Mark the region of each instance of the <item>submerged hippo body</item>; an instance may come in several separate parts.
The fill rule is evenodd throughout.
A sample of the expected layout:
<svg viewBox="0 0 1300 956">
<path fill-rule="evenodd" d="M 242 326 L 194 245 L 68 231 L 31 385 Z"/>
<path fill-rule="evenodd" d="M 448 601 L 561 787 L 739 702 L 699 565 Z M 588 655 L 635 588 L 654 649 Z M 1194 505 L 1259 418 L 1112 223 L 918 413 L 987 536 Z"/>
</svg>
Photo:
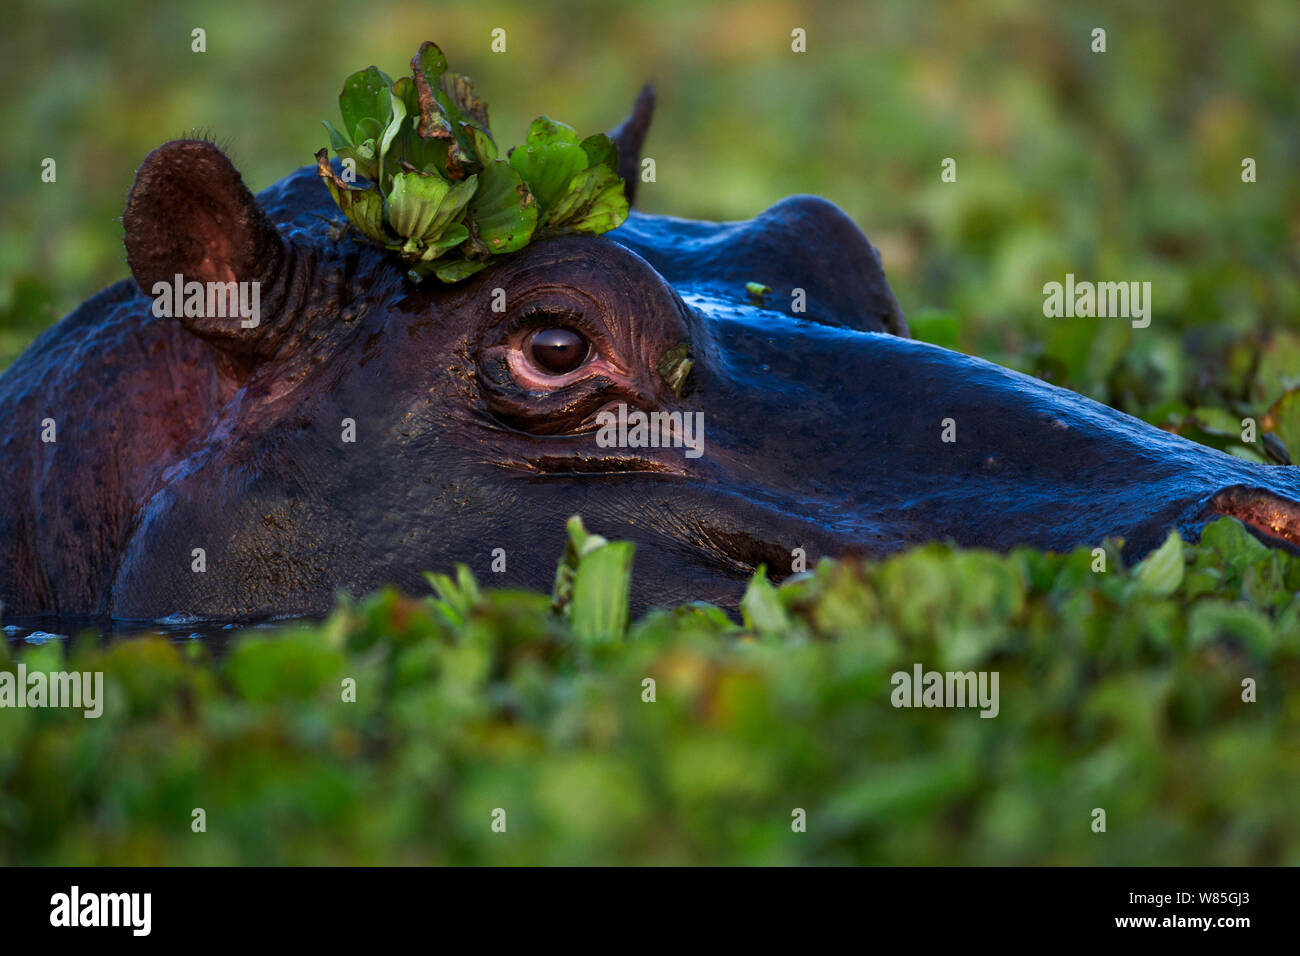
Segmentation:
<svg viewBox="0 0 1300 956">
<path fill-rule="evenodd" d="M 6 614 L 97 614 L 141 620 L 180 611 L 216 618 L 324 611 L 340 589 L 360 594 L 386 583 L 421 592 L 421 573 L 465 562 L 494 584 L 549 588 L 568 515 L 580 513 L 591 531 L 636 542 L 635 605 L 702 599 L 735 605 L 756 565 L 787 573 L 795 547 L 808 555 L 881 554 L 933 538 L 1001 549 L 1023 544 L 1059 550 L 1124 536 L 1130 557 L 1145 553 L 1173 526 L 1192 536 L 1215 514 L 1235 514 L 1272 545 L 1300 542 L 1300 483 L 1292 469 L 1261 467 L 1185 441 L 1073 393 L 968 356 L 911 340 L 871 244 L 833 204 L 811 197 L 787 198 L 749 222 L 715 224 L 636 214 L 608 236 L 544 239 L 455 286 L 411 282 L 396 259 L 337 229 L 342 218 L 313 167 L 300 169 L 253 198 L 223 153 L 206 141 L 171 141 L 142 165 L 123 220 L 132 277 L 93 297 L 40 337 L 0 379 L 0 595 Z M 189 281 L 259 281 L 261 324 L 245 330 L 237 318 L 155 317 L 150 289 L 180 273 Z M 607 447 L 598 440 L 597 413 L 617 409 L 682 413 L 704 424 L 692 447 Z M 617 133 L 626 168 L 633 170 L 649 112 L 645 103 Z M 660 369 L 666 354 L 684 343 L 694 364 L 684 382 L 670 383 Z M 744 302 L 750 280 L 771 286 L 767 307 Z M 489 574 L 495 548 L 505 549 L 506 572 Z M 803 290 L 806 312 L 791 314 L 794 290 Z M 942 420 L 953 419 L 957 441 L 944 443 Z"/>
</svg>

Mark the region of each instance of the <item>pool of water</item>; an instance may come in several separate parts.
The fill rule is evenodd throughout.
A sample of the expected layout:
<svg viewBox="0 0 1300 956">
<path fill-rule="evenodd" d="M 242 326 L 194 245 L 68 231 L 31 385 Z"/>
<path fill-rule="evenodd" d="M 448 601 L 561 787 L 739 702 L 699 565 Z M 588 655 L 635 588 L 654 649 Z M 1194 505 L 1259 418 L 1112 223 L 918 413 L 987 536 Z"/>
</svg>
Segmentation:
<svg viewBox="0 0 1300 956">
<path fill-rule="evenodd" d="M 203 620 L 187 614 L 174 614 L 154 620 L 127 620 L 87 616 L 5 616 L 0 630 L 12 648 L 43 644 L 53 641 L 64 641 L 89 635 L 105 645 L 121 639 L 149 634 L 161 635 L 173 643 L 181 644 L 199 640 L 216 653 L 223 651 L 233 636 L 241 631 L 282 629 L 306 618 L 289 617 L 239 622 Z"/>
</svg>

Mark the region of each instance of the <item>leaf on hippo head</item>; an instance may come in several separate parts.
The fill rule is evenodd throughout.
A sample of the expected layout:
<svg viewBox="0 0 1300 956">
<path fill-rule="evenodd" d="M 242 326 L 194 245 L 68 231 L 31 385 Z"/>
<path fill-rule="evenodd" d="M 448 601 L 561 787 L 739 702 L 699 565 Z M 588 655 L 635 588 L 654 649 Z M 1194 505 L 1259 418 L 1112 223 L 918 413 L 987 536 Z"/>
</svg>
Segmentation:
<svg viewBox="0 0 1300 956">
<path fill-rule="evenodd" d="M 611 137 L 603 133 L 598 133 L 583 139 L 580 145 L 587 156 L 589 167 L 601 165 L 607 166 L 616 173 L 618 169 L 618 147 Z"/>
<path fill-rule="evenodd" d="M 451 123 L 434 93 L 434 87 L 447 67 L 446 59 L 439 48 L 430 41 L 423 42 L 411 62 L 415 90 L 417 98 L 419 121 L 416 131 L 421 138 L 446 140 L 455 139 Z"/>
<path fill-rule="evenodd" d="M 401 237 L 423 238 L 442 201 L 450 191 L 452 185 L 438 176 L 425 175 L 415 172 L 401 172 L 393 176 L 391 189 L 387 198 L 386 209 L 389 223 Z"/>
<path fill-rule="evenodd" d="M 536 196 L 540 207 L 540 221 L 549 231 L 601 233 L 617 227 L 627 218 L 628 206 L 617 170 L 617 147 L 608 136 L 597 134 L 579 142 L 573 129 L 544 115 L 531 124 L 525 146 L 512 152 L 510 162 L 521 174 L 528 187 Z"/>
<path fill-rule="evenodd" d="M 531 240 L 538 221 L 537 202 L 526 188 L 517 170 L 504 161 L 496 160 L 485 166 L 480 176 L 480 185 L 469 205 L 468 217 L 476 226 L 478 240 L 493 254 L 505 254 L 523 248 Z"/>
<path fill-rule="evenodd" d="M 390 160 L 386 162 L 391 146 L 407 119 L 405 105 L 401 97 L 395 93 L 389 93 L 392 107 L 389 123 L 383 132 L 379 144 L 377 179 L 380 189 L 386 196 L 391 187 L 391 180 L 397 168 L 396 163 Z"/>
<path fill-rule="evenodd" d="M 406 116 L 385 157 L 386 168 L 397 169 L 404 163 L 423 172 L 437 172 L 447 178 L 456 178 L 447 175 L 447 140 L 421 138 L 416 132 L 419 115 L 419 107 L 414 85 L 410 77 L 403 77 L 394 84 L 393 93 L 402 100 Z"/>
<path fill-rule="evenodd" d="M 598 234 L 614 229 L 625 221 L 629 212 L 629 206 L 623 187 L 623 182 L 614 169 L 604 165 L 597 165 L 581 171 L 572 179 L 568 191 L 558 199 L 547 217 L 546 225 L 550 230 L 584 232 Z"/>
<path fill-rule="evenodd" d="M 409 171 L 394 174 L 392 189 L 387 199 L 388 222 L 401 237 L 420 240 L 425 246 L 436 245 L 449 225 L 459 218 L 477 188 L 477 177 L 472 176 L 462 182 L 450 183 L 437 174 Z M 467 231 L 456 242 L 463 241 L 468 235 Z"/>
<path fill-rule="evenodd" d="M 420 256 L 421 261 L 428 262 L 435 260 L 454 247 L 462 243 L 469 238 L 469 230 L 461 223 L 450 223 L 436 239 L 429 239 L 424 242 L 424 249 Z"/>
<path fill-rule="evenodd" d="M 525 145 L 515 149 L 510 154 L 510 163 L 520 174 L 531 192 L 538 198 L 543 219 L 567 191 L 573 178 L 587 167 L 589 160 L 571 127 L 543 116 L 534 120 L 530 126 Z"/>
<path fill-rule="evenodd" d="M 377 153 L 372 142 L 368 148 L 362 149 L 354 146 L 348 138 L 328 121 L 322 121 L 330 136 L 330 147 L 334 149 L 341 160 L 350 160 L 355 170 L 360 176 L 373 181 L 378 173 Z"/>
<path fill-rule="evenodd" d="M 456 144 L 449 146 L 449 163 L 462 166 L 472 163 L 484 164 L 497 156 L 497 149 L 490 130 L 486 103 L 474 93 L 472 79 L 462 74 L 445 72 L 439 78 L 434 88 L 435 99 L 450 122 Z"/>
<path fill-rule="evenodd" d="M 386 245 L 391 241 L 384 228 L 384 200 L 379 193 L 371 189 L 352 186 L 340 179 L 329 165 L 327 148 L 316 152 L 318 173 L 327 186 L 333 199 L 343 213 L 369 240 Z"/>
<path fill-rule="evenodd" d="M 497 160 L 499 154 L 498 147 L 488 131 L 470 125 L 469 131 L 475 154 L 479 163 L 485 167 L 490 163 Z"/>
<path fill-rule="evenodd" d="M 391 117 L 391 79 L 376 67 L 372 66 L 348 76 L 339 97 L 339 106 L 344 125 L 344 130 L 354 146 L 370 140 L 376 140 L 388 125 Z"/>
<path fill-rule="evenodd" d="M 479 260 L 455 259 L 438 262 L 433 270 L 440 281 L 450 283 L 460 281 L 484 269 L 488 264 L 488 260 Z"/>
<path fill-rule="evenodd" d="M 343 129 L 326 122 L 332 148 L 372 185 L 369 190 L 354 188 L 335 175 L 327 162 L 317 164 L 334 200 L 366 238 L 399 254 L 408 265 L 413 282 L 433 272 L 443 281 L 456 281 L 478 271 L 494 256 L 517 251 L 539 236 L 570 232 L 602 233 L 621 224 L 629 212 L 618 170 L 618 146 L 602 133 L 580 141 L 572 128 L 543 116 L 531 123 L 525 144 L 502 159 L 488 124 L 487 105 L 478 98 L 468 77 L 447 71 L 446 58 L 434 43 L 423 43 L 411 63 L 412 75 L 394 81 L 373 67 L 349 76 L 340 99 Z"/>
<path fill-rule="evenodd" d="M 471 175 L 466 179 L 454 184 L 447 196 L 442 202 L 431 228 L 431 232 L 442 233 L 451 225 L 460 219 L 469 203 L 476 194 L 479 180 L 477 175 Z"/>
<path fill-rule="evenodd" d="M 448 111 L 456 122 L 467 123 L 485 132 L 490 132 L 487 108 L 487 104 L 474 93 L 472 80 L 464 75 L 446 71 L 439 79 L 438 86 L 445 96 L 444 108 L 449 107 Z"/>
<path fill-rule="evenodd" d="M 422 139 L 443 141 L 446 151 L 440 169 L 448 178 L 459 179 L 470 173 L 475 162 L 472 140 L 464 128 L 466 117 L 461 107 L 471 111 L 468 118 L 476 122 L 475 116 L 481 116 L 486 129 L 486 106 L 472 94 L 472 85 L 468 79 L 457 74 L 451 74 L 452 80 L 443 83 L 447 65 L 445 57 L 435 44 L 427 41 L 421 45 L 411 62 L 419 120 L 415 127 L 416 134 Z"/>
<path fill-rule="evenodd" d="M 472 124 L 486 131 L 489 127 L 487 104 L 474 93 L 472 78 L 449 71 L 446 57 L 435 43 L 425 41 L 411 61 L 412 74 L 422 126 L 419 132 L 423 137 L 445 139 L 456 135 L 456 126 L 460 124 Z"/>
</svg>

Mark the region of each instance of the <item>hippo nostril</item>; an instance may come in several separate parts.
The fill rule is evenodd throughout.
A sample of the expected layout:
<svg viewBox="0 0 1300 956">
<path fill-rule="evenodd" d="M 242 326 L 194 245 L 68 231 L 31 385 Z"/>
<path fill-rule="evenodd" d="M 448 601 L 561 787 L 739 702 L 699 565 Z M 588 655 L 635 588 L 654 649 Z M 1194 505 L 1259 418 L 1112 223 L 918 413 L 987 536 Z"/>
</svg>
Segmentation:
<svg viewBox="0 0 1300 956">
<path fill-rule="evenodd" d="M 1210 510 L 1218 514 L 1234 517 L 1271 543 L 1284 543 L 1300 550 L 1300 503 L 1261 489 L 1240 486 L 1226 489 L 1216 494 L 1210 503 Z"/>
</svg>

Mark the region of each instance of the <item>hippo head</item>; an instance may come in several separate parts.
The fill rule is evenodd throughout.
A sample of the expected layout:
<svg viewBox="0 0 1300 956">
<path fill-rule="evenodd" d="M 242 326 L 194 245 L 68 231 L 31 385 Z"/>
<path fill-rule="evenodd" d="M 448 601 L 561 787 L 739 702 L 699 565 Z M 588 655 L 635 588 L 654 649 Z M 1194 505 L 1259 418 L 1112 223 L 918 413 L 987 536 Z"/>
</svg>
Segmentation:
<svg viewBox="0 0 1300 956">
<path fill-rule="evenodd" d="M 1267 542 L 1288 548 L 1300 542 L 1300 483 L 1292 469 L 1259 466 L 1185 441 L 1068 391 L 968 356 L 912 340 L 872 245 L 839 209 L 819 197 L 788 197 L 747 222 L 717 224 L 638 214 L 606 237 L 571 236 L 541 240 L 461 283 L 413 282 L 399 261 L 351 236 L 313 167 L 303 168 L 253 198 L 223 153 L 206 141 L 175 141 L 157 149 L 142 165 L 124 218 L 129 264 L 141 291 L 182 274 L 187 280 L 260 282 L 260 323 L 253 329 L 226 317 L 149 320 L 183 326 L 173 360 L 191 370 L 184 386 L 201 392 L 184 453 L 162 463 L 114 572 L 110 610 L 119 617 L 147 617 L 180 609 L 213 616 L 321 611 L 339 588 L 358 593 L 387 582 L 422 591 L 421 573 L 465 562 L 492 584 L 549 588 L 568 516 L 579 513 L 592 532 L 637 542 L 634 605 L 705 599 L 733 606 L 759 564 L 777 577 L 790 573 L 797 548 L 810 564 L 821 556 L 883 553 L 932 538 L 1003 550 L 1021 544 L 1060 550 L 1122 536 L 1130 556 L 1142 555 L 1175 526 L 1190 536 L 1216 514 L 1236 515 Z M 650 116 L 645 96 L 615 135 L 629 185 Z M 195 547 L 206 553 L 206 574 L 187 573 Z"/>
</svg>

